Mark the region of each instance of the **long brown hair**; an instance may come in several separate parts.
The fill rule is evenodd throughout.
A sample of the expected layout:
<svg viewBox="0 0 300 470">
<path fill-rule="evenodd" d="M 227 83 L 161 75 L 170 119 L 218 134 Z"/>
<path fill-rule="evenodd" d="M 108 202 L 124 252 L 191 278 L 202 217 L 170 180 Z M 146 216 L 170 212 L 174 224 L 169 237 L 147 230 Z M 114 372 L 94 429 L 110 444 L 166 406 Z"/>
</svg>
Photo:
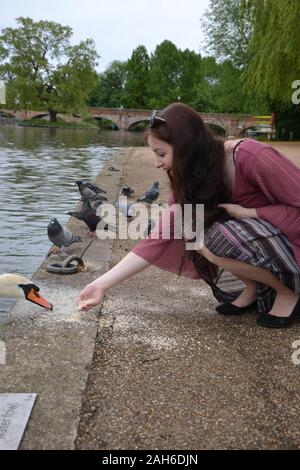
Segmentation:
<svg viewBox="0 0 300 470">
<path fill-rule="evenodd" d="M 154 121 L 153 126 L 147 133 L 170 144 L 173 149 L 172 175 L 168 174 L 176 202 L 184 208 L 184 204 L 204 204 L 204 219 L 206 228 L 210 226 L 214 221 L 228 218 L 227 214 L 224 209 L 216 207 L 219 203 L 229 202 L 229 193 L 225 186 L 222 176 L 222 171 L 225 152 L 223 139 L 213 135 L 198 113 L 190 107 L 182 103 L 172 103 L 158 115 L 166 121 L 158 120 Z"/>
</svg>

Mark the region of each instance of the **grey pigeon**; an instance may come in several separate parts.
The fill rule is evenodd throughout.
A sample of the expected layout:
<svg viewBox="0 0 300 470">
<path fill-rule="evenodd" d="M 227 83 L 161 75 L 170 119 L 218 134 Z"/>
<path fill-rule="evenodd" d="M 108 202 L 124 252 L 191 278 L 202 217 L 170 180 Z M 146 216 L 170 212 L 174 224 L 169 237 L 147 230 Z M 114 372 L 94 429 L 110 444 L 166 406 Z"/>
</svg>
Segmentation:
<svg viewBox="0 0 300 470">
<path fill-rule="evenodd" d="M 101 204 L 102 206 L 103 201 L 101 200 L 97 200 L 93 202 L 92 206 L 93 210 L 94 208 L 96 212 L 97 210 L 97 209 Z"/>
<path fill-rule="evenodd" d="M 159 188 L 159 181 L 158 183 L 157 181 L 153 183 L 151 188 L 149 190 L 144 193 L 144 195 L 138 198 L 137 201 L 140 202 L 152 203 L 153 202 L 158 198 L 160 193 Z"/>
<path fill-rule="evenodd" d="M 82 204 L 80 211 L 76 211 L 74 212 L 72 211 L 68 212 L 69 215 L 79 220 L 83 220 L 83 217 L 84 213 L 88 211 L 93 209 L 96 214 L 96 208 L 92 208 L 91 204 L 89 200 L 90 199 L 83 199 Z M 99 201 L 100 205 L 102 202 L 103 201 Z M 98 201 L 95 201 L 95 205 L 96 203 Z"/>
<path fill-rule="evenodd" d="M 126 185 L 121 188 L 120 193 L 125 196 L 130 197 L 134 192 L 134 190 L 127 185 Z"/>
<path fill-rule="evenodd" d="M 107 192 L 99 187 L 93 183 L 87 181 L 83 181 L 79 180 L 75 182 L 77 183 L 81 183 L 86 187 L 87 187 L 96 193 L 101 193 L 106 194 Z"/>
<path fill-rule="evenodd" d="M 97 215 L 96 210 L 97 212 L 97 207 L 101 204 L 101 201 L 97 201 L 94 203 L 99 202 L 100 204 L 98 204 L 96 208 L 91 206 L 90 202 L 88 199 L 84 199 L 83 201 L 81 210 L 78 212 L 68 212 L 68 214 L 78 219 L 83 221 L 89 228 L 89 232 L 84 235 L 89 236 L 94 236 L 97 228 L 98 223 L 101 221 L 101 217 Z M 104 230 L 108 230 L 108 225 L 106 224 L 104 228 Z"/>
<path fill-rule="evenodd" d="M 82 199 L 87 199 L 92 200 L 94 201 L 98 199 L 103 201 L 103 200 L 107 201 L 106 197 L 100 195 L 100 192 L 105 192 L 99 188 L 91 183 L 78 180 L 78 181 L 75 182 L 78 187 Z"/>
<path fill-rule="evenodd" d="M 92 208 L 85 211 L 84 211 L 82 215 L 82 219 L 89 228 L 89 232 L 85 234 L 87 235 L 85 236 L 94 236 L 99 222 L 102 220 L 101 217 L 96 214 L 96 210 Z M 108 230 L 108 224 L 104 225 L 104 230 Z"/>
<path fill-rule="evenodd" d="M 68 211 L 67 214 L 79 220 L 82 220 L 82 215 L 81 211 Z"/>
<path fill-rule="evenodd" d="M 49 223 L 47 228 L 48 236 L 49 240 L 56 246 L 60 248 L 61 252 L 65 246 L 66 247 L 73 243 L 81 241 L 81 237 L 73 234 L 67 227 L 61 225 L 57 219 L 58 218 L 52 218 Z"/>
</svg>

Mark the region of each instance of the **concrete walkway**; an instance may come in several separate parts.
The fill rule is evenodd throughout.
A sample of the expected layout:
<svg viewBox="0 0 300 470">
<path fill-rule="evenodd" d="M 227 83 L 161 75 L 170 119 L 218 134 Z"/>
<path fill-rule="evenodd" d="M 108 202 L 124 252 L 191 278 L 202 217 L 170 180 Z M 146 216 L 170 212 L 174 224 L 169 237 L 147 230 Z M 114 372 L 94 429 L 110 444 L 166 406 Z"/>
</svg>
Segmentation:
<svg viewBox="0 0 300 470">
<path fill-rule="evenodd" d="M 108 292 L 102 307 L 93 363 L 84 398 L 76 449 L 231 449 L 300 448 L 299 416 L 300 412 L 299 366 L 293 364 L 291 358 L 293 341 L 300 339 L 300 324 L 286 331 L 275 331 L 257 327 L 255 313 L 236 318 L 225 318 L 214 313 L 216 302 L 204 283 L 178 277 L 151 267 Z M 124 167 L 123 181 L 136 189 L 136 195 L 142 194 L 144 188 L 156 179 L 160 179 L 162 186 L 161 201 L 167 201 L 168 185 L 161 171 L 155 170 L 148 150 L 134 150 Z M 123 241 L 114 243 L 112 264 L 116 263 L 133 247 L 133 242 Z"/>
<path fill-rule="evenodd" d="M 75 300 L 81 288 L 119 260 L 134 246 L 134 241 L 103 241 L 95 240 L 84 256 L 90 271 L 63 277 L 47 274 L 42 266 L 34 278 L 41 286 L 46 297 L 56 305 L 52 313 L 44 313 L 25 302 L 20 302 L 10 317 L 1 336 L 5 335 L 8 353 L 7 365 L 0 368 L 2 392 L 37 392 L 38 396 L 21 448 L 27 449 L 295 449 L 300 447 L 299 415 L 300 411 L 299 366 L 294 365 L 291 358 L 293 341 L 300 340 L 300 323 L 289 329 L 276 331 L 256 327 L 254 312 L 238 318 L 224 318 L 214 313 L 216 302 L 204 283 L 181 278 L 151 267 L 111 290 L 106 296 L 97 320 L 97 309 L 87 314 L 76 312 Z M 160 202 L 166 202 L 168 185 L 165 175 L 154 169 L 149 149 L 125 149 L 106 165 L 120 168 L 120 172 L 103 171 L 97 180 L 100 185 L 110 189 L 109 201 L 115 199 L 119 183 L 134 186 L 136 197 L 155 180 L 160 180 L 162 188 Z M 82 223 L 76 222 L 76 234 L 83 230 Z M 69 251 L 79 253 L 79 245 Z M 82 251 L 89 241 L 81 243 Z"/>
</svg>

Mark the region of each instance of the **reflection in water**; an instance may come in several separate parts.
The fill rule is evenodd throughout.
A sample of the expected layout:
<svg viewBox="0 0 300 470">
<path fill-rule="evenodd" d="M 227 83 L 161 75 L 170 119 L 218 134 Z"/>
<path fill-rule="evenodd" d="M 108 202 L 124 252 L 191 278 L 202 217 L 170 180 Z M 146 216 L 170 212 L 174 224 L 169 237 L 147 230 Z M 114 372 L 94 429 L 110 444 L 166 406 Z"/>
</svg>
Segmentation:
<svg viewBox="0 0 300 470">
<path fill-rule="evenodd" d="M 100 132 L 96 130 L 50 129 L 11 127 L 0 127 L 0 269 L 0 274 L 8 272 L 15 272 L 30 277 L 42 261 L 50 246 L 46 229 L 49 218 L 56 216 L 64 224 L 70 217 L 64 213 L 73 209 L 79 198 L 74 182 L 78 179 L 91 179 L 97 175 L 105 161 L 116 152 L 116 147 L 141 145 L 143 136 L 139 133 Z M 0 313 L 7 309 L 11 302 L 0 298 Z"/>
</svg>

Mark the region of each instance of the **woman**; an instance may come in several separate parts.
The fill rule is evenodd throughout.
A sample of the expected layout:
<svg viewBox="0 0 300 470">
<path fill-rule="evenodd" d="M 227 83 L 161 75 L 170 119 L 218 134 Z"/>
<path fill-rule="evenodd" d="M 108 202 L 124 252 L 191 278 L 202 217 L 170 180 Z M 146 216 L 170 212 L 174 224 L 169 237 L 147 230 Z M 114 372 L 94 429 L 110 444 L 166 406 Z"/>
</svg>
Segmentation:
<svg viewBox="0 0 300 470">
<path fill-rule="evenodd" d="M 159 114 L 152 114 L 148 136 L 148 143 L 155 155 L 155 166 L 167 172 L 173 194 L 169 197 L 169 206 L 175 201 L 184 208 L 184 204 L 204 204 L 205 238 L 204 247 L 198 251 L 184 252 L 184 240 L 151 239 L 141 240 L 128 255 L 109 271 L 87 286 L 80 294 L 79 309 L 86 310 L 100 303 L 106 290 L 152 264 L 167 270 L 197 279 L 203 278 L 211 287 L 214 295 L 221 303 L 216 310 L 223 314 L 240 314 L 254 308 L 259 312 L 257 323 L 262 326 L 277 328 L 289 326 L 300 313 L 300 170 L 274 148 L 250 139 L 226 142 L 213 136 L 196 111 L 181 103 L 174 103 L 166 108 Z M 236 282 L 228 281 L 228 273 L 232 274 Z"/>
</svg>

